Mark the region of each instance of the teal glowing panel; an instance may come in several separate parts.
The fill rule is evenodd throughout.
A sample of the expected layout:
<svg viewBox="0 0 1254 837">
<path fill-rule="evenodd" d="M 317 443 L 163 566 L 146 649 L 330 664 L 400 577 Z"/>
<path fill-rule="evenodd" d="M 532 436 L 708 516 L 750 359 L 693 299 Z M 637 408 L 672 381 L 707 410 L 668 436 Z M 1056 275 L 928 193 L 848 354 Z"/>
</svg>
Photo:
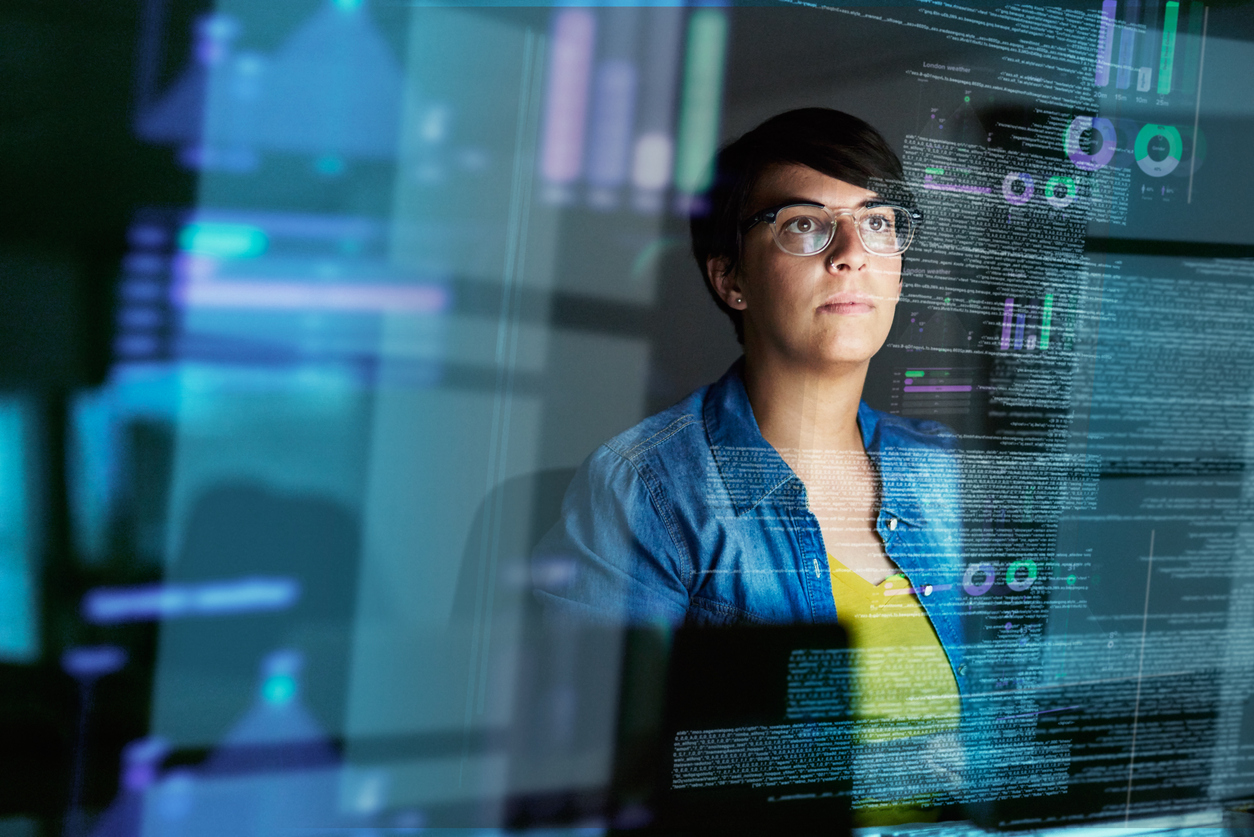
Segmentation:
<svg viewBox="0 0 1254 837">
<path fill-rule="evenodd" d="M 11 397 L 0 399 L 0 659 L 9 662 L 27 662 L 37 658 L 39 651 L 35 607 L 35 594 L 33 572 L 35 539 L 31 524 L 32 514 L 30 495 L 29 428 L 29 418 L 23 402 Z"/>
</svg>

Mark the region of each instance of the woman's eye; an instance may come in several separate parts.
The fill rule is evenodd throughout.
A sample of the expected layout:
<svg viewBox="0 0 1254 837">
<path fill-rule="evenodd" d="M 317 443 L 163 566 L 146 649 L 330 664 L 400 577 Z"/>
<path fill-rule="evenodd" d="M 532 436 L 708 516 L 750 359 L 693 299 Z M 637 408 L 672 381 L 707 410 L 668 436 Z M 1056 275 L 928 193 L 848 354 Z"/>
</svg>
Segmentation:
<svg viewBox="0 0 1254 837">
<path fill-rule="evenodd" d="M 800 234 L 806 234 L 811 233 L 818 229 L 818 224 L 815 218 L 808 217 L 801 217 L 790 220 L 784 227 L 785 232 Z"/>
<path fill-rule="evenodd" d="M 872 215 L 864 220 L 865 229 L 871 232 L 878 233 L 891 231 L 893 227 L 892 221 L 884 216 Z"/>
</svg>

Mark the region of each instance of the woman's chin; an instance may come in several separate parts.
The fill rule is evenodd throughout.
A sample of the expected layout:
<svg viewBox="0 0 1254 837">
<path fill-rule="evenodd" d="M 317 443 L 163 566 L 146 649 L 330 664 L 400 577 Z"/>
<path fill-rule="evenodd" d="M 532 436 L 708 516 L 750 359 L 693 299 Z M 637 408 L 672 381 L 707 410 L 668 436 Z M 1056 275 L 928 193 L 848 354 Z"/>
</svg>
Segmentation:
<svg viewBox="0 0 1254 837">
<path fill-rule="evenodd" d="M 814 358 L 817 363 L 837 367 L 865 364 L 882 346 L 885 340 L 877 335 L 841 335 L 837 334 L 815 346 Z"/>
<path fill-rule="evenodd" d="M 840 373 L 865 366 L 884 344 L 886 338 L 875 335 L 827 334 L 821 339 L 812 339 L 791 344 L 784 343 L 775 345 L 755 346 L 752 341 L 745 341 L 748 354 L 774 355 L 786 365 L 805 368 L 824 373 Z M 755 348 L 763 350 L 755 352 Z"/>
<path fill-rule="evenodd" d="M 838 346 L 836 347 L 826 347 L 821 351 L 815 352 L 812 358 L 811 366 L 827 371 L 842 372 L 852 368 L 865 366 L 874 354 L 876 349 L 866 346 Z"/>
</svg>

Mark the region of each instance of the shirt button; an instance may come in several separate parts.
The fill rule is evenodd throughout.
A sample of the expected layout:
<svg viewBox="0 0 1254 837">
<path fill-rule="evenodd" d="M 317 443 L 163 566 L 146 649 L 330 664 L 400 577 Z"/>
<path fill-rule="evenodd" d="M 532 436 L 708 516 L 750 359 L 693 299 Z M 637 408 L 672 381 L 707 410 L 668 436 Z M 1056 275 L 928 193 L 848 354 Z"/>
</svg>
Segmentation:
<svg viewBox="0 0 1254 837">
<path fill-rule="evenodd" d="M 924 586 L 923 592 L 924 596 L 930 596 L 933 591 L 933 586 L 929 584 Z"/>
<path fill-rule="evenodd" d="M 890 517 L 888 523 L 888 528 L 895 531 L 897 527 L 898 520 L 894 517 Z"/>
</svg>

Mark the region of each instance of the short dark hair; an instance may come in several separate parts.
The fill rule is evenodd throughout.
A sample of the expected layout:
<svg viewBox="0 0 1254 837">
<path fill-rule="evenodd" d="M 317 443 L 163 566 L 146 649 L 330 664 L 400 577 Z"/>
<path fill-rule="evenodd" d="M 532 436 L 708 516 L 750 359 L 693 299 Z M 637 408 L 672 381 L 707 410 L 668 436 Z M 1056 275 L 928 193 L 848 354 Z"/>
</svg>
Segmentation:
<svg viewBox="0 0 1254 837">
<path fill-rule="evenodd" d="M 815 107 L 787 111 L 771 118 L 722 148 L 716 157 L 713 183 L 707 199 L 694 208 L 690 220 L 693 253 L 712 298 L 734 323 L 737 339 L 743 344 L 743 313 L 726 305 L 716 293 L 708 273 L 707 260 L 710 256 L 728 258 L 730 271 L 736 268 L 741 254 L 741 223 L 748 210 L 747 202 L 759 178 L 772 165 L 799 164 L 859 187 L 872 189 L 885 198 L 909 208 L 915 208 L 914 198 L 905 186 L 901 162 L 882 135 L 868 123 L 852 115 L 832 109 Z"/>
</svg>

